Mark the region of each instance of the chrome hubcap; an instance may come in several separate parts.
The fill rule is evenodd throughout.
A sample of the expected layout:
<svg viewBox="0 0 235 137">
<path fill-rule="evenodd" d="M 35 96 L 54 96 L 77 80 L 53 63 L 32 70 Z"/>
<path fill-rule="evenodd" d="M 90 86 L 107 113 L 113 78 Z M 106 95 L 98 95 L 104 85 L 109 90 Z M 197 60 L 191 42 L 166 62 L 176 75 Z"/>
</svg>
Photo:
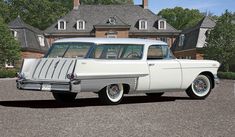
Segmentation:
<svg viewBox="0 0 235 137">
<path fill-rule="evenodd" d="M 207 91 L 208 89 L 208 84 L 205 80 L 200 78 L 199 80 L 199 78 L 194 81 L 193 86 L 194 90 L 198 93 L 203 93 Z"/>
<path fill-rule="evenodd" d="M 113 99 L 117 98 L 119 96 L 120 92 L 119 86 L 116 84 L 112 84 L 114 85 L 110 85 L 108 88 L 108 92 L 109 96 Z"/>
</svg>

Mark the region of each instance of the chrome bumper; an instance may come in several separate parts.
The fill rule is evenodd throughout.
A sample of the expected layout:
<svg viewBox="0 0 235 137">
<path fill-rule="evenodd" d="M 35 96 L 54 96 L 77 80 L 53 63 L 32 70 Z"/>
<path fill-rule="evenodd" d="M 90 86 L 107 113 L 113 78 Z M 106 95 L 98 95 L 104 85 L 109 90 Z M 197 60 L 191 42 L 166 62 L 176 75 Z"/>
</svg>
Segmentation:
<svg viewBox="0 0 235 137">
<path fill-rule="evenodd" d="M 31 80 L 20 79 L 16 80 L 16 87 L 20 90 L 29 90 L 42 91 L 46 91 L 57 92 L 55 91 L 64 92 L 80 92 L 80 81 L 37 81 Z"/>
<path fill-rule="evenodd" d="M 220 84 L 220 81 L 217 75 L 214 75 L 214 80 L 215 84 Z"/>
</svg>

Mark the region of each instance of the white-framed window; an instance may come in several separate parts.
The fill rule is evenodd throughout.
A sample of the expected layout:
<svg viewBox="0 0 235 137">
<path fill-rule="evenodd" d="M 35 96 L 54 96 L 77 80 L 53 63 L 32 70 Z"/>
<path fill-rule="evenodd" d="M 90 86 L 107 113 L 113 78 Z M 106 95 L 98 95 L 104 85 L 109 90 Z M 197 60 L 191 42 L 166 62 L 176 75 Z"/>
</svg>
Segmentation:
<svg viewBox="0 0 235 137">
<path fill-rule="evenodd" d="M 83 20 L 78 20 L 77 23 L 77 30 L 84 30 L 85 28 L 85 21 Z"/>
<path fill-rule="evenodd" d="M 17 31 L 12 29 L 11 30 L 12 35 L 16 40 L 17 38 Z"/>
<path fill-rule="evenodd" d="M 45 40 L 43 35 L 38 35 L 38 39 L 40 46 L 44 47 L 45 45 Z"/>
<path fill-rule="evenodd" d="M 9 62 L 8 60 L 5 64 L 5 68 L 14 68 L 14 62 Z"/>
<path fill-rule="evenodd" d="M 158 23 L 158 29 L 166 29 L 166 21 L 164 20 L 159 20 Z"/>
<path fill-rule="evenodd" d="M 117 38 L 117 35 L 115 34 L 107 34 L 107 38 Z"/>
<path fill-rule="evenodd" d="M 185 35 L 183 34 L 181 34 L 179 38 L 179 46 L 183 46 L 184 45 Z"/>
<path fill-rule="evenodd" d="M 142 30 L 147 30 L 147 21 L 145 20 L 139 20 L 139 29 Z"/>
<path fill-rule="evenodd" d="M 64 20 L 59 20 L 58 23 L 58 30 L 66 30 L 66 21 Z"/>
<path fill-rule="evenodd" d="M 160 37 L 160 40 L 167 43 L 167 37 Z"/>
</svg>

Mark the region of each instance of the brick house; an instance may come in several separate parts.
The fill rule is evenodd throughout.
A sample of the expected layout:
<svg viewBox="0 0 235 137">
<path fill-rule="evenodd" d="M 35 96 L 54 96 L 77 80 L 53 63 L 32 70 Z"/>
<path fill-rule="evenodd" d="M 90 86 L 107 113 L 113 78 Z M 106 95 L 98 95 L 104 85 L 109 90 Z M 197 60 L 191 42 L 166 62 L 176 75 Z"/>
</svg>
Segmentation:
<svg viewBox="0 0 235 137">
<path fill-rule="evenodd" d="M 44 32 L 34 27 L 27 24 L 19 17 L 17 17 L 17 18 L 10 22 L 8 25 L 13 35 L 17 41 L 19 41 L 21 48 L 21 59 L 28 58 L 39 58 L 43 56 L 46 51 L 47 51 L 49 46 L 44 37 Z M 12 67 L 15 65 L 12 63 L 6 63 L 6 67 Z"/>
<path fill-rule="evenodd" d="M 199 21 L 197 25 L 188 29 L 183 30 L 175 41 L 171 49 L 176 57 L 178 58 L 193 59 L 203 59 L 202 49 L 204 46 L 206 42 L 206 38 L 208 34 L 209 34 L 211 29 L 213 29 L 216 24 L 212 19 L 207 16 L 206 16 L 200 21 Z"/>
<path fill-rule="evenodd" d="M 168 24 L 164 18 L 158 16 L 148 9 L 148 0 L 143 0 L 143 5 L 133 5 L 129 4 L 123 5 L 80 5 L 80 0 L 74 0 L 74 7 L 68 14 L 61 18 L 56 22 L 45 30 L 45 36 L 49 44 L 50 44 L 57 39 L 63 38 L 80 37 L 98 37 L 121 38 L 141 38 L 156 39 L 164 41 L 168 43 L 170 47 L 174 42 L 180 31 Z"/>
</svg>

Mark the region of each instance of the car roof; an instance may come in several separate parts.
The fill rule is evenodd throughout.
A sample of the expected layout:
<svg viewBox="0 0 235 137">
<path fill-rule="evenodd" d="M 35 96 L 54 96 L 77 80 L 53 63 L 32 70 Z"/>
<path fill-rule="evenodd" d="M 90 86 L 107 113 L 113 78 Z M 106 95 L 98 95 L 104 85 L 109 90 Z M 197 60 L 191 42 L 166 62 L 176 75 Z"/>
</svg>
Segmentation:
<svg viewBox="0 0 235 137">
<path fill-rule="evenodd" d="M 87 42 L 99 44 L 141 44 L 146 45 L 144 44 L 151 45 L 155 45 L 153 44 L 160 45 L 167 45 L 167 43 L 157 40 L 146 39 L 130 38 L 64 38 L 66 39 L 61 39 L 54 42 L 55 43 L 73 42 Z"/>
</svg>

